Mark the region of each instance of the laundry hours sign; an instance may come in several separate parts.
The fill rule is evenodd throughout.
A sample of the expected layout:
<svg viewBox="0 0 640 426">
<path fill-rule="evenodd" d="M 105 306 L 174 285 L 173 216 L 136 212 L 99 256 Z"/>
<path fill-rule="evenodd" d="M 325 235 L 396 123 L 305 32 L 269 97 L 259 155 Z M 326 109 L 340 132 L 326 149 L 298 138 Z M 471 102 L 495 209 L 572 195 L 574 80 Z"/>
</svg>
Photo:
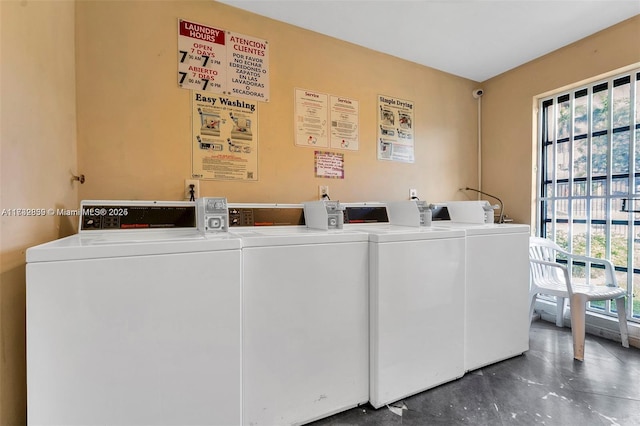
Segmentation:
<svg viewBox="0 0 640 426">
<path fill-rule="evenodd" d="M 179 20 L 178 50 L 178 85 L 182 88 L 207 92 L 224 94 L 264 101 L 269 101 L 269 56 L 268 41 L 184 20 Z"/>
</svg>

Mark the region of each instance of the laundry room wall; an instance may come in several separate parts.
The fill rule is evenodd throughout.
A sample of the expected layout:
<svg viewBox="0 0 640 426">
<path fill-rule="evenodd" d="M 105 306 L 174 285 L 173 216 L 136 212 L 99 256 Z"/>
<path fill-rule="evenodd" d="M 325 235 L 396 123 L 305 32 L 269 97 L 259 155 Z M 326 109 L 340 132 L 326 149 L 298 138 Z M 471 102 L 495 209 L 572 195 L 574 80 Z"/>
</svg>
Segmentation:
<svg viewBox="0 0 640 426">
<path fill-rule="evenodd" d="M 640 45 L 637 41 L 640 33 L 640 15 L 638 15 L 530 62 L 493 78 L 481 84 L 485 90 L 482 100 L 483 117 L 482 122 L 482 181 L 484 190 L 503 198 L 507 213 L 522 223 L 535 223 L 537 142 L 535 135 L 537 123 L 534 98 L 545 93 L 640 62 Z"/>
<path fill-rule="evenodd" d="M 177 86 L 177 43 L 178 19 L 182 19 L 267 40 L 269 44 L 270 100 L 258 105 L 258 182 L 202 180 L 199 194 L 206 196 L 225 196 L 232 202 L 300 202 L 318 198 L 318 185 L 328 185 L 331 199 L 348 201 L 408 199 L 410 188 L 416 188 L 420 198 L 430 201 L 465 198 L 459 187 L 477 183 L 477 124 L 476 103 L 471 94 L 477 83 L 215 2 L 205 1 L 164 1 L 156 2 L 84 1 L 77 4 L 78 161 L 80 170 L 88 179 L 79 192 L 80 199 L 183 199 L 185 178 L 191 178 L 191 92 Z M 359 151 L 331 151 L 344 153 L 345 179 L 316 178 L 314 171 L 314 149 L 294 146 L 294 91 L 299 88 L 356 99 L 360 108 Z M 415 164 L 378 161 L 376 152 L 377 98 L 378 93 L 415 102 Z M 406 40 L 418 46 L 420 41 Z"/>
<path fill-rule="evenodd" d="M 74 53 L 74 1 L 40 2 L 16 1 L 0 1 L 0 117 L 0 171 L 2 187 L 0 193 L 0 331 L 0 425 L 26 425 L 25 251 L 28 247 L 74 233 L 75 218 L 47 213 L 48 209 L 75 209 L 77 204 L 77 184 L 72 183 L 71 178 L 76 171 L 75 64 Z"/>
</svg>

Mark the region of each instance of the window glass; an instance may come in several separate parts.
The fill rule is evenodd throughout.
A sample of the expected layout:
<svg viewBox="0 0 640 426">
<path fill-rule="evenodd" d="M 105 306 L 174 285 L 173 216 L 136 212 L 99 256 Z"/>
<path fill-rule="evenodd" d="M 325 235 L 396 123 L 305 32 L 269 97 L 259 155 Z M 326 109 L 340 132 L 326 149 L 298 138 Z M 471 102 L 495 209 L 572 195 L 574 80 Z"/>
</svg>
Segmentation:
<svg viewBox="0 0 640 426">
<path fill-rule="evenodd" d="M 634 148 L 635 156 L 635 167 L 634 172 L 640 172 L 640 128 L 635 129 L 635 150 Z"/>
<path fill-rule="evenodd" d="M 608 83 L 604 83 L 593 88 L 592 103 L 592 132 L 604 131 L 608 129 L 609 115 L 608 87 Z"/>
<path fill-rule="evenodd" d="M 571 252 L 576 254 L 583 255 L 587 255 L 587 228 L 586 223 L 574 223 L 572 229 L 572 245 Z M 584 272 L 582 273 L 581 278 L 585 278 Z M 584 268 L 581 269 L 584 270 Z"/>
<path fill-rule="evenodd" d="M 557 144 L 557 152 L 556 175 L 556 179 L 569 179 L 570 159 L 570 152 L 571 144 L 567 142 Z"/>
<path fill-rule="evenodd" d="M 578 140 L 574 140 L 573 145 L 573 177 L 576 178 L 587 177 L 587 164 L 588 146 L 588 142 L 587 138 L 582 138 Z"/>
<path fill-rule="evenodd" d="M 570 100 L 568 95 L 558 98 L 559 108 L 558 106 L 557 127 L 558 130 L 557 139 L 560 140 L 566 139 L 570 137 L 571 121 L 571 105 Z"/>
<path fill-rule="evenodd" d="M 591 206 L 590 215 L 592 221 L 599 221 L 603 222 L 606 221 L 607 204 L 607 200 L 604 198 L 591 198 L 590 202 Z M 604 224 L 596 226 L 598 227 L 592 228 L 592 232 L 598 229 L 602 232 L 604 232 Z"/>
<path fill-rule="evenodd" d="M 640 274 L 634 272 L 633 277 L 633 295 L 632 314 L 632 318 L 637 319 L 635 320 L 640 320 Z"/>
<path fill-rule="evenodd" d="M 635 95 L 636 107 L 635 109 L 636 113 L 635 120 L 636 126 L 640 121 L 640 73 L 636 73 L 635 90 Z"/>
<path fill-rule="evenodd" d="M 617 132 L 613 134 L 612 149 L 612 174 L 629 173 L 629 157 L 630 131 L 623 131 L 621 132 Z"/>
<path fill-rule="evenodd" d="M 608 136 L 606 135 L 594 136 L 592 138 L 591 169 L 592 176 L 607 176 L 608 158 Z"/>
<path fill-rule="evenodd" d="M 614 80 L 613 97 L 613 129 L 628 126 L 629 126 L 631 113 L 630 102 L 630 76 L 626 76 L 621 78 Z"/>
<path fill-rule="evenodd" d="M 606 195 L 607 191 L 607 184 L 606 180 L 596 180 L 592 181 L 592 196 L 601 196 Z"/>
<path fill-rule="evenodd" d="M 587 135 L 588 131 L 588 103 L 587 90 L 583 89 L 575 94 L 574 109 L 574 136 Z"/>
<path fill-rule="evenodd" d="M 544 159 L 545 165 L 544 169 L 545 173 L 544 179 L 548 181 L 553 179 L 554 165 L 554 151 L 552 146 L 550 146 L 545 149 Z"/>
</svg>

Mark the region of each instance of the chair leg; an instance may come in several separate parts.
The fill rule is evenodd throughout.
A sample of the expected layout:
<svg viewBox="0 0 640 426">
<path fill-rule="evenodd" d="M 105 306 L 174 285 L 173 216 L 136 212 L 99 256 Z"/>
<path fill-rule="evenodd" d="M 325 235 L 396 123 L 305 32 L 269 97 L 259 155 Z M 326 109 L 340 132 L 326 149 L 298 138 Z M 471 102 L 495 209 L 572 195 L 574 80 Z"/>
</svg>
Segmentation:
<svg viewBox="0 0 640 426">
<path fill-rule="evenodd" d="M 628 332 L 628 328 L 626 316 L 625 298 L 619 298 L 615 300 L 618 314 L 619 326 L 621 334 L 622 347 L 629 348 Z"/>
<path fill-rule="evenodd" d="M 561 327 L 565 326 L 564 325 L 564 317 L 566 302 L 565 304 L 565 299 L 564 297 L 556 296 L 556 326 Z"/>
<path fill-rule="evenodd" d="M 529 298 L 530 298 L 529 319 L 529 323 L 531 323 L 533 315 L 534 309 L 535 304 L 536 300 L 537 293 L 533 292 L 530 292 Z"/>
<path fill-rule="evenodd" d="M 571 305 L 570 309 L 571 317 L 571 325 L 573 341 L 574 355 L 574 359 L 581 361 L 585 360 L 584 359 L 585 329 L 586 298 L 585 298 L 579 294 L 574 294 L 570 301 Z"/>
</svg>

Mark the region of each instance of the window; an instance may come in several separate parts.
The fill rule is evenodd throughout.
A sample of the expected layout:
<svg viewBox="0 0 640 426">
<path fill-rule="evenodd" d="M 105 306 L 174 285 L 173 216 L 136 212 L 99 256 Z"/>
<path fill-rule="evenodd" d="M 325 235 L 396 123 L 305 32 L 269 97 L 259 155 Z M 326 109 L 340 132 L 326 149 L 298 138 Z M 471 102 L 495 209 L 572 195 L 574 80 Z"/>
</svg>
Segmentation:
<svg viewBox="0 0 640 426">
<path fill-rule="evenodd" d="M 539 235 L 555 240 L 561 247 L 576 253 L 610 259 L 615 266 L 618 284 L 627 290 L 627 311 L 629 320 L 640 322 L 640 69 L 566 91 L 541 99 L 539 105 L 539 120 L 540 158 L 538 203 Z M 573 277 L 584 282 L 599 282 L 604 279 L 603 271 L 594 265 L 574 264 L 569 266 Z M 610 315 L 616 315 L 615 302 L 590 302 L 588 309 Z"/>
</svg>

